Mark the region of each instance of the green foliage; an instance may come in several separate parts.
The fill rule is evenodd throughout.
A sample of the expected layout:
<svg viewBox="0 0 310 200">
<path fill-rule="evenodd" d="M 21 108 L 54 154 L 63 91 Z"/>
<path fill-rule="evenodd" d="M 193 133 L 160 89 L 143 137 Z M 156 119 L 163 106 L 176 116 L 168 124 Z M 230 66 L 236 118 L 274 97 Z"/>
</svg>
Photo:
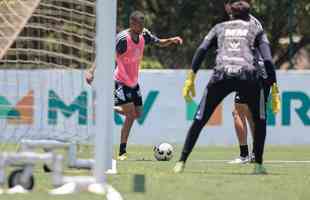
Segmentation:
<svg viewBox="0 0 310 200">
<path fill-rule="evenodd" d="M 210 0 L 206 2 L 205 0 L 198 0 L 192 1 L 186 0 L 154 1 L 156 0 L 136 1 L 129 0 L 119 2 L 118 23 L 120 27 L 127 27 L 127 17 L 132 10 L 142 10 L 146 15 L 146 27 L 158 36 L 164 38 L 179 35 L 184 39 L 184 43 L 182 47 L 154 48 L 146 48 L 145 57 L 150 57 L 158 59 L 161 64 L 166 68 L 189 68 L 192 57 L 197 47 L 214 24 L 227 19 L 224 9 L 224 3 L 227 0 Z M 287 51 L 288 45 L 280 45 L 279 39 L 288 37 L 289 33 L 288 21 L 289 5 L 290 0 L 279 0 L 275 1 L 267 0 L 262 0 L 258 1 L 252 1 L 252 14 L 261 21 L 270 39 L 272 51 L 279 66 L 288 60 Z M 308 0 L 293 1 L 293 25 L 292 30 L 294 35 L 298 35 L 304 39 L 293 46 L 297 50 L 310 44 L 310 23 L 310 4 Z M 210 68 L 214 60 L 214 54 L 210 53 L 204 65 L 204 68 Z"/>
<path fill-rule="evenodd" d="M 171 0 L 167 1 L 163 0 L 146 0 L 142 1 L 132 0 L 118 1 L 117 29 L 120 31 L 128 27 L 128 20 L 130 13 L 134 10 L 142 10 L 145 14 L 145 27 L 149 29 L 156 35 L 161 38 L 166 38 L 174 36 L 181 36 L 184 40 L 183 46 L 171 46 L 166 48 L 152 47 L 146 46 L 144 60 L 141 67 L 147 69 L 151 68 L 160 69 L 168 68 L 172 69 L 189 68 L 195 51 L 205 36 L 215 24 L 228 19 L 224 9 L 224 3 L 228 0 Z M 94 15 L 95 9 L 86 5 L 84 1 L 75 4 L 63 3 L 64 8 L 70 9 L 83 10 L 88 12 L 93 15 L 82 15 L 71 13 L 70 17 L 66 11 L 56 12 L 53 7 L 40 6 L 42 14 L 55 18 L 62 17 L 67 20 L 56 21 L 48 20 L 40 15 L 34 15 L 28 23 L 41 23 L 45 28 L 34 31 L 29 27 L 24 29 L 19 36 L 30 36 L 34 38 L 40 37 L 46 40 L 33 40 L 33 42 L 21 39 L 16 43 L 12 45 L 11 52 L 6 56 L 7 60 L 15 61 L 16 59 L 23 60 L 31 59 L 44 61 L 43 64 L 30 63 L 32 65 L 19 63 L 17 66 L 15 62 L 0 64 L 0 68 L 33 68 L 41 68 L 43 65 L 48 68 L 53 64 L 60 67 L 86 68 L 95 58 L 94 41 L 92 41 L 95 35 L 95 19 Z M 296 55 L 300 49 L 304 48 L 309 51 L 310 37 L 310 5 L 309 0 L 256 0 L 252 2 L 252 14 L 261 21 L 270 41 L 272 50 L 277 67 L 288 61 L 290 56 Z M 212 68 L 215 58 L 215 49 L 208 53 L 202 68 Z M 51 54 L 31 53 L 24 51 L 20 51 L 20 48 L 28 49 L 40 49 L 51 52 Z M 288 42 L 280 44 L 279 40 L 288 41 L 289 36 L 298 36 L 299 40 L 288 46 Z M 67 56 L 57 56 L 60 54 L 65 55 L 69 55 L 69 59 Z M 19 48 L 12 50 L 17 44 Z M 51 4 L 51 0 L 44 1 Z M 52 26 L 55 30 L 50 29 Z M 86 29 L 84 25 L 88 25 Z"/>
<path fill-rule="evenodd" d="M 147 58 L 144 58 L 141 64 L 141 68 L 144 69 L 163 69 L 164 67 L 159 61 L 150 57 L 145 57 Z"/>
</svg>

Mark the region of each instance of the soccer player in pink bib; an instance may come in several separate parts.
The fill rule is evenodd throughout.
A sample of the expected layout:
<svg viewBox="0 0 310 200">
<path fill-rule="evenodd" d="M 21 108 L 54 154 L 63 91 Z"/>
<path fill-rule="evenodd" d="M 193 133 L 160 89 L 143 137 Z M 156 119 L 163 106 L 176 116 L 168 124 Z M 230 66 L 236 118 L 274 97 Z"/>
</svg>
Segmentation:
<svg viewBox="0 0 310 200">
<path fill-rule="evenodd" d="M 157 44 L 162 47 L 170 46 L 174 44 L 178 45 L 184 43 L 180 37 L 173 37 L 166 39 L 161 39 L 152 34 L 150 31 L 144 28 L 144 14 L 139 11 L 135 11 L 130 15 L 129 28 L 119 33 L 118 32 L 116 44 L 116 63 L 117 65 L 114 73 L 115 87 L 114 95 L 115 101 L 115 111 L 125 116 L 125 120 L 121 130 L 121 136 L 118 160 L 126 160 L 128 156 L 127 153 L 126 148 L 131 127 L 136 119 L 141 115 L 143 103 L 142 101 L 142 97 L 138 81 L 140 63 L 142 59 L 145 45 L 153 44 Z M 91 83 L 94 77 L 95 66 L 86 72 L 86 82 Z"/>
</svg>

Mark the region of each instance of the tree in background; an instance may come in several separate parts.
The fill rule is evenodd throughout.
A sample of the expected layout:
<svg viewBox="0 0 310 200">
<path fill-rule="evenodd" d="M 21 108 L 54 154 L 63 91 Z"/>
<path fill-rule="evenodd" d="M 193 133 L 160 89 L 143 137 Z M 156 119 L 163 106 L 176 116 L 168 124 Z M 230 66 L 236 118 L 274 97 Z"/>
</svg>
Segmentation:
<svg viewBox="0 0 310 200">
<path fill-rule="evenodd" d="M 146 14 L 146 27 L 148 27 L 160 37 L 166 37 L 177 34 L 184 38 L 184 45 L 180 47 L 174 47 L 169 50 L 151 49 L 146 49 L 145 56 L 146 54 L 148 66 L 152 65 L 152 62 L 159 61 L 164 68 L 172 68 L 176 69 L 183 68 L 188 68 L 195 50 L 201 41 L 213 25 L 225 18 L 225 13 L 223 7 L 225 0 L 211 0 L 207 1 L 203 0 L 168 0 L 147 0 L 143 1 L 129 0 L 124 1 L 119 1 L 118 14 L 118 25 L 122 28 L 127 27 L 128 16 L 131 11 L 136 9 L 141 10 Z M 279 43 L 281 39 L 285 41 L 289 36 L 289 12 L 291 11 L 293 15 L 291 26 L 292 34 L 296 39 L 291 46 L 291 51 L 292 55 L 296 55 L 302 48 L 309 48 L 310 40 L 310 5 L 309 0 L 303 0 L 293 1 L 293 7 L 290 11 L 290 0 L 279 0 L 275 1 L 265 0 L 253 0 L 253 14 L 262 21 L 265 29 L 268 34 L 275 60 L 278 67 L 289 61 L 289 55 L 288 44 Z M 204 64 L 204 68 L 211 68 L 214 61 L 214 54 L 210 53 Z M 156 67 L 160 69 L 157 62 Z"/>
<path fill-rule="evenodd" d="M 269 38 L 271 42 L 271 46 L 275 56 L 275 62 L 278 67 L 289 61 L 290 56 L 289 54 L 291 50 L 292 56 L 296 55 L 298 51 L 309 46 L 310 42 L 310 2 L 306 0 L 301 0 L 297 1 L 287 0 L 272 1 L 266 0 L 256 0 L 254 6 L 254 14 L 260 18 L 264 22 L 264 27 L 268 33 Z M 293 42 L 289 49 L 289 38 L 290 30 L 293 37 Z M 290 11 L 292 15 L 290 20 L 289 17 Z M 292 7 L 290 7 L 290 3 L 292 3 Z M 283 42 L 281 44 L 281 38 Z"/>
</svg>

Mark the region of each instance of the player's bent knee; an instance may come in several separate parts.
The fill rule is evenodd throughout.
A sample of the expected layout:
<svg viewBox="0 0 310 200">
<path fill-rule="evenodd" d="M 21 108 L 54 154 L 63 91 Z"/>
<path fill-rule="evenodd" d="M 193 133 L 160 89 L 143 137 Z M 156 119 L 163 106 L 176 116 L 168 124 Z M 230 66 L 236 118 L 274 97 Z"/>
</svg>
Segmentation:
<svg viewBox="0 0 310 200">
<path fill-rule="evenodd" d="M 140 116 L 140 114 L 136 113 L 134 115 L 135 120 L 136 118 L 137 120 Z"/>
<path fill-rule="evenodd" d="M 245 117 L 246 115 L 246 111 L 247 105 L 243 104 L 235 104 L 235 107 L 233 112 L 233 116 Z"/>
<path fill-rule="evenodd" d="M 114 106 L 113 109 L 114 107 L 114 111 L 120 114 L 125 115 L 125 113 L 123 109 L 119 106 Z"/>
<path fill-rule="evenodd" d="M 130 103 L 126 103 L 128 104 L 124 104 L 119 106 L 114 106 L 114 110 L 117 112 L 126 116 L 132 115 L 132 112 L 133 114 L 135 107 L 134 109 L 134 104 Z"/>
<path fill-rule="evenodd" d="M 135 111 L 135 118 L 139 118 L 141 116 L 141 112 L 139 111 Z"/>
<path fill-rule="evenodd" d="M 125 116 L 130 120 L 132 121 L 136 119 L 135 114 L 134 112 L 131 112 L 127 114 L 129 115 Z"/>
<path fill-rule="evenodd" d="M 142 107 L 138 106 L 139 107 L 135 107 L 135 118 L 139 118 L 142 114 Z"/>
</svg>

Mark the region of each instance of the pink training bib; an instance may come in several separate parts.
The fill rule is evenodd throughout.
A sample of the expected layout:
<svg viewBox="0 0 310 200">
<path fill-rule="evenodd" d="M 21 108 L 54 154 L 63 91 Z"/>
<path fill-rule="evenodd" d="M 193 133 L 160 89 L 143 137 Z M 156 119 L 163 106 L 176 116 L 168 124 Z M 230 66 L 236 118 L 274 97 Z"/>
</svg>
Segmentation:
<svg viewBox="0 0 310 200">
<path fill-rule="evenodd" d="M 125 53 L 121 54 L 121 55 L 117 53 L 116 58 L 117 65 L 116 69 L 114 73 L 114 79 L 126 85 L 127 86 L 132 87 L 136 86 L 138 82 L 138 78 L 140 63 L 143 57 L 144 48 L 145 42 L 144 38 L 142 34 L 139 37 L 139 42 L 138 44 L 134 43 L 128 31 L 126 34 L 127 45 L 127 49 Z"/>
</svg>

